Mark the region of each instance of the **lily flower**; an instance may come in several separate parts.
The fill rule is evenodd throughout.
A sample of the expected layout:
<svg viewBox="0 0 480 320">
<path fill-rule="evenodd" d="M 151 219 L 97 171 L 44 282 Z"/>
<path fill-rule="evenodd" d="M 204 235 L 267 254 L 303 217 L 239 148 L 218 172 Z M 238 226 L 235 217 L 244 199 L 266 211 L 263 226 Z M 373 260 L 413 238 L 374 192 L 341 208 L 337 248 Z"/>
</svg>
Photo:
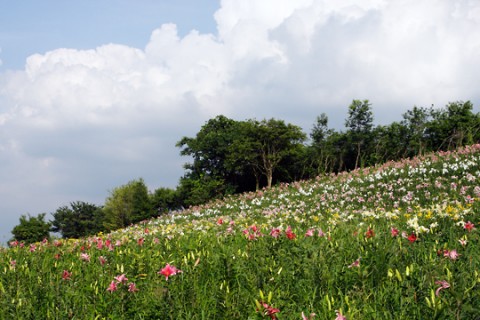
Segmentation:
<svg viewBox="0 0 480 320">
<path fill-rule="evenodd" d="M 161 274 L 165 276 L 166 278 L 167 281 L 169 277 L 178 274 L 176 273 L 181 273 L 182 271 L 176 268 L 176 267 L 169 264 L 167 264 L 164 268 L 160 270 L 157 274 Z"/>
<path fill-rule="evenodd" d="M 123 284 L 127 282 L 128 280 L 128 278 L 126 278 L 125 274 L 121 274 L 121 275 L 115 277 L 115 281 L 116 279 L 117 283 L 121 283 Z"/>
<path fill-rule="evenodd" d="M 348 268 L 357 267 L 359 267 L 360 263 L 360 259 L 362 258 L 358 258 L 358 259 L 353 262 L 353 263 L 348 266 Z"/>
<path fill-rule="evenodd" d="M 140 290 L 137 288 L 135 283 L 131 282 L 132 283 L 129 283 L 128 287 L 128 291 L 131 292 L 136 292 Z"/>
<path fill-rule="evenodd" d="M 118 289 L 117 284 L 115 281 L 112 281 L 107 289 L 107 291 L 108 291 L 112 292 L 117 290 Z"/>
<path fill-rule="evenodd" d="M 436 296 L 439 296 L 441 290 L 446 289 L 450 287 L 450 285 L 447 281 L 443 280 L 439 281 L 436 281 L 435 284 L 440 285 L 439 289 L 438 287 L 435 293 Z"/>
</svg>

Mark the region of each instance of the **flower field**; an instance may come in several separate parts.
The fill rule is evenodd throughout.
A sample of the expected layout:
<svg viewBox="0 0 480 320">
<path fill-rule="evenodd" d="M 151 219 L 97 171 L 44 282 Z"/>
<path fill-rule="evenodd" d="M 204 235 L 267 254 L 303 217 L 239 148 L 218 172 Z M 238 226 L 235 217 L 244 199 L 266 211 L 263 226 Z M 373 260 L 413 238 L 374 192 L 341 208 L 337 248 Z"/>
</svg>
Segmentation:
<svg viewBox="0 0 480 320">
<path fill-rule="evenodd" d="M 85 239 L 56 240 L 27 246 L 20 243 L 11 243 L 11 247 L 0 249 L 0 319 L 382 319 L 475 319 L 480 317 L 480 235 L 480 144 L 452 152 L 443 152 L 366 169 L 282 185 L 266 190 L 232 197 L 167 215 L 114 232 Z"/>
</svg>

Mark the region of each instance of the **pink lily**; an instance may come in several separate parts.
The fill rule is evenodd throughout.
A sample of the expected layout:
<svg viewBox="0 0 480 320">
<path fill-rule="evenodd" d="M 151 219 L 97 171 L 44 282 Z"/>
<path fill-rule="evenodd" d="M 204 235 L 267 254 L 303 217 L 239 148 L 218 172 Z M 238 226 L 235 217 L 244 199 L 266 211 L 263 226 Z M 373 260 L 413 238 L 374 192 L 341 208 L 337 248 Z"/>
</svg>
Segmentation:
<svg viewBox="0 0 480 320">
<path fill-rule="evenodd" d="M 128 291 L 131 292 L 136 292 L 140 290 L 137 288 L 135 283 L 131 282 L 132 283 L 129 283 L 128 287 Z"/>
<path fill-rule="evenodd" d="M 121 275 L 115 277 L 115 281 L 116 279 L 117 283 L 121 283 L 123 284 L 127 282 L 128 280 L 128 278 L 126 278 L 125 274 L 121 274 Z"/>
<path fill-rule="evenodd" d="M 450 287 L 450 285 L 447 281 L 443 280 L 439 281 L 436 281 L 435 284 L 440 285 L 439 289 L 438 287 L 435 293 L 436 296 L 439 296 L 441 290 L 446 289 Z"/>
<path fill-rule="evenodd" d="M 107 289 L 107 291 L 108 291 L 112 292 L 117 290 L 118 289 L 117 287 L 117 283 L 114 281 L 112 281 Z"/>
<path fill-rule="evenodd" d="M 176 268 L 176 267 L 169 264 L 167 264 L 164 268 L 160 270 L 157 274 L 161 274 L 165 276 L 166 278 L 167 281 L 169 277 L 178 274 L 176 273 L 181 273 L 182 271 Z"/>
</svg>

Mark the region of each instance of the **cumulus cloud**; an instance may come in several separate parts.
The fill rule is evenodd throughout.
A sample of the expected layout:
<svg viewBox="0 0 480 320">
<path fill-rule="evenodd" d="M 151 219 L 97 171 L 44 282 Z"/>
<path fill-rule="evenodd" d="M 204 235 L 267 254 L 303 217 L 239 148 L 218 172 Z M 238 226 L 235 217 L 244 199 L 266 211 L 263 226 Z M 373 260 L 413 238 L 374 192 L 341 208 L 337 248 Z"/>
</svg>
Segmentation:
<svg viewBox="0 0 480 320">
<path fill-rule="evenodd" d="M 325 111 L 337 127 L 342 124 L 351 99 L 371 99 L 378 122 L 398 120 L 402 112 L 414 105 L 428 106 L 433 103 L 439 107 L 457 99 L 470 100 L 477 106 L 480 102 L 476 78 L 480 71 L 480 2 L 472 0 L 385 1 L 381 0 L 356 1 L 224 0 L 215 15 L 217 34 L 202 34 L 194 30 L 180 38 L 175 24 L 165 24 L 154 30 L 144 48 L 134 48 L 119 44 L 107 44 L 88 50 L 62 48 L 29 56 L 24 69 L 0 74 L 0 148 L 1 152 L 0 189 L 7 199 L 12 199 L 7 211 L 13 208 L 34 213 L 53 209 L 70 201 L 79 200 L 101 202 L 109 189 L 141 176 L 153 187 L 175 186 L 183 172 L 181 159 L 175 144 L 181 137 L 194 135 L 205 121 L 221 113 L 237 119 L 275 117 L 300 125 L 308 132 L 317 115 Z"/>
</svg>

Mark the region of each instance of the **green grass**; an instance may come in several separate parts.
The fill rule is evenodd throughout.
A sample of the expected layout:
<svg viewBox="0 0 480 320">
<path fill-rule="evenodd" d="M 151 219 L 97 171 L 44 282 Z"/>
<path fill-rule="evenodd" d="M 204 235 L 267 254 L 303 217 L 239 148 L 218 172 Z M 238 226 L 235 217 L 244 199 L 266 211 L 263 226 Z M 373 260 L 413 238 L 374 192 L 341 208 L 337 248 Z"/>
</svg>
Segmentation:
<svg viewBox="0 0 480 320">
<path fill-rule="evenodd" d="M 58 240 L 24 247 L 20 245 L 0 250 L 0 319 L 300 319 L 315 312 L 317 319 L 335 319 L 338 311 L 348 319 L 474 319 L 480 316 L 480 258 L 478 229 L 480 204 L 480 146 L 476 145 L 455 152 L 431 154 L 425 157 L 289 184 L 284 184 L 268 190 L 240 195 L 166 216 L 111 233 L 85 239 Z M 182 271 L 168 277 L 159 273 L 168 263 Z M 129 279 L 120 284 L 114 279 L 123 274 Z M 116 290 L 108 292 L 109 285 L 116 285 Z M 138 291 L 131 290 L 133 282 Z"/>
</svg>

